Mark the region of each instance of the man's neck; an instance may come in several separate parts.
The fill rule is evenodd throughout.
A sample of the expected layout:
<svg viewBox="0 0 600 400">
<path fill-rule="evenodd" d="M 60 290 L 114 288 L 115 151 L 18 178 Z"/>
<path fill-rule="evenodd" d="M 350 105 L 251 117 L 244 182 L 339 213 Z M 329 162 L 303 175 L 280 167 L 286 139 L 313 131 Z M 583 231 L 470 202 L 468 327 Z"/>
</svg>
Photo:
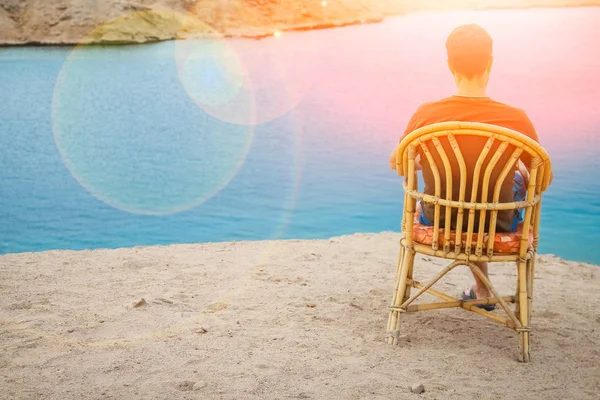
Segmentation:
<svg viewBox="0 0 600 400">
<path fill-rule="evenodd" d="M 457 96 L 472 97 L 487 97 L 486 91 L 486 87 L 479 82 L 464 80 L 457 82 L 457 89 L 456 94 Z"/>
</svg>

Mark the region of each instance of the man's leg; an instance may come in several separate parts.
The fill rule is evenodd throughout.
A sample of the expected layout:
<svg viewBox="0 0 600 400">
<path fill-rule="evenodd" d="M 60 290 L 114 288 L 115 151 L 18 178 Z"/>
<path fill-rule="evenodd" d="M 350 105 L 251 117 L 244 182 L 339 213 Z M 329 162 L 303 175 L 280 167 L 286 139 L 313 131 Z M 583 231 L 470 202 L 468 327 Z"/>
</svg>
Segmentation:
<svg viewBox="0 0 600 400">
<path fill-rule="evenodd" d="M 490 291 L 480 279 L 477 275 L 473 274 L 475 281 L 475 285 L 473 286 L 473 290 L 477 298 L 482 298 L 491 297 L 492 293 Z M 476 262 L 475 263 L 487 278 L 488 276 L 488 262 Z"/>
<path fill-rule="evenodd" d="M 475 280 L 475 284 L 470 288 L 466 289 L 462 296 L 463 299 L 469 299 L 474 298 L 473 293 L 477 299 L 492 297 L 492 293 L 490 291 L 476 274 L 473 274 Z M 488 274 L 488 262 L 473 262 L 481 271 L 485 276 L 485 277 L 489 279 Z"/>
<path fill-rule="evenodd" d="M 475 281 L 475 285 L 467 289 L 462 293 L 461 297 L 463 300 L 480 299 L 484 298 L 493 297 L 491 292 L 476 274 L 473 274 Z M 488 267 L 487 262 L 473 262 L 479 268 L 486 278 L 488 277 Z M 487 311 L 492 311 L 496 308 L 496 304 L 489 304 L 485 305 L 478 305 L 475 307 L 481 308 Z"/>
</svg>

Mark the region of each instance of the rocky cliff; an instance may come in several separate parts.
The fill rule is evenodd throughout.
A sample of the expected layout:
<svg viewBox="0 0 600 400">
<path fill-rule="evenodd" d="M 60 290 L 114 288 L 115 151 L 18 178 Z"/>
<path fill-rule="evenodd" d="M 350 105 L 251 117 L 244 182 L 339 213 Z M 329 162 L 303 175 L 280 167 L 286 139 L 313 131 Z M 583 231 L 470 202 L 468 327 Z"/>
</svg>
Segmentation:
<svg viewBox="0 0 600 400">
<path fill-rule="evenodd" d="M 317 0 L 288 1 L 282 0 L 48 0 L 0 0 L 0 43 L 9 44 L 37 43 L 41 44 L 108 43 L 142 42 L 201 36 L 245 36 L 258 37 L 271 34 L 275 31 L 292 28 L 305 29 L 327 25 L 333 26 L 382 19 L 385 8 L 392 9 L 394 0 L 366 0 L 362 1 L 342 0 L 323 1 Z"/>
<path fill-rule="evenodd" d="M 454 0 L 0 0 L 0 44 L 10 45 L 29 44 L 123 43 L 137 43 L 182 38 L 223 36 L 228 37 L 260 37 L 271 35 L 278 30 L 318 28 L 381 20 L 384 16 L 419 10 L 437 9 L 575 5 L 600 5 L 600 0 L 482 0 L 476 1 Z"/>
</svg>

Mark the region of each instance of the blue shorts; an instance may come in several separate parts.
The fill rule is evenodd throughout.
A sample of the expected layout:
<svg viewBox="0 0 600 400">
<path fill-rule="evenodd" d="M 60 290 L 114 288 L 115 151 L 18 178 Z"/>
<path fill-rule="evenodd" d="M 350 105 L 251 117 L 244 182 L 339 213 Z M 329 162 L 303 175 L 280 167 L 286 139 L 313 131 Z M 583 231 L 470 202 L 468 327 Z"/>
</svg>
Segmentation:
<svg viewBox="0 0 600 400">
<path fill-rule="evenodd" d="M 522 176 L 518 170 L 515 174 L 513 188 L 513 197 L 514 201 L 524 201 L 526 198 L 526 189 L 524 181 Z M 515 232 L 519 224 L 524 221 L 524 209 L 517 209 L 515 215 L 515 216 L 511 225 L 510 232 Z M 419 223 L 429 226 L 433 226 L 433 223 L 427 219 L 422 209 L 420 211 Z M 421 208 L 420 203 L 418 204 L 419 208 Z"/>
</svg>

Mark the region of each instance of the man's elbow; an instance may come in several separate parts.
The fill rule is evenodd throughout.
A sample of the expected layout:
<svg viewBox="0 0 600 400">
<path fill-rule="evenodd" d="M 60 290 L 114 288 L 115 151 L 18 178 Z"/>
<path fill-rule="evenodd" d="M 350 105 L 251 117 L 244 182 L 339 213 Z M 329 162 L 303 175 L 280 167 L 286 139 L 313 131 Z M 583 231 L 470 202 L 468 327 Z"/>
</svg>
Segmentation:
<svg viewBox="0 0 600 400">
<path fill-rule="evenodd" d="M 397 146 L 390 155 L 389 160 L 389 165 L 391 169 L 396 170 L 397 168 Z"/>
</svg>

